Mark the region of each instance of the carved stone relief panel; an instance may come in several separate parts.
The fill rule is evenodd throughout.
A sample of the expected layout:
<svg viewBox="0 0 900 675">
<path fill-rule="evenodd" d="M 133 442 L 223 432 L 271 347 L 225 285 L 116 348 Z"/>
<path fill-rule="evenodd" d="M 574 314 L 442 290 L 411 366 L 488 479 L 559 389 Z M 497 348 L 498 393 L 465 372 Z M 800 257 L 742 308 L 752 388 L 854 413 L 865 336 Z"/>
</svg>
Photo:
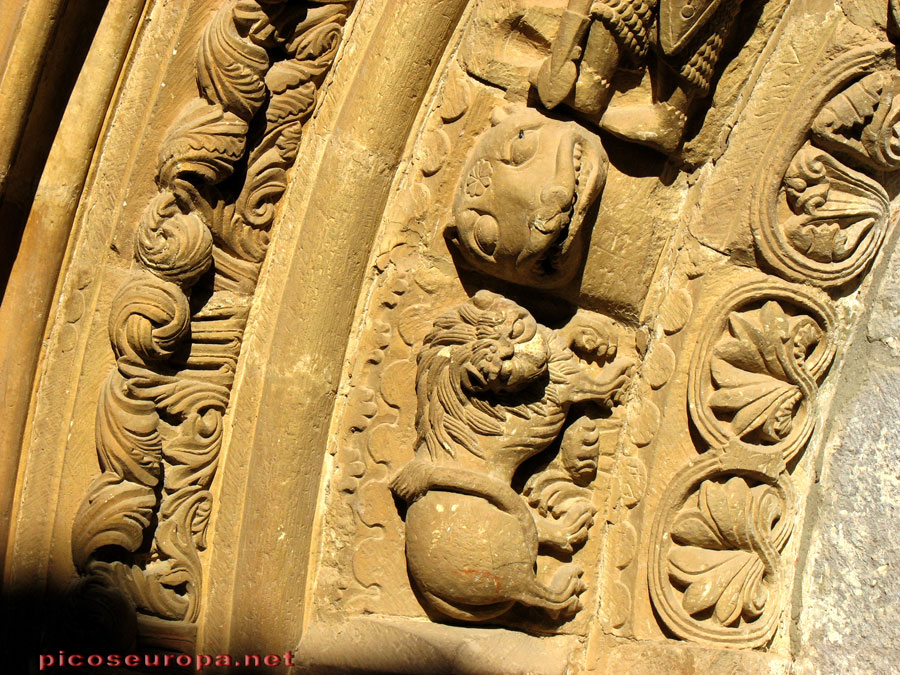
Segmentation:
<svg viewBox="0 0 900 675">
<path fill-rule="evenodd" d="M 284 3 L 229 0 L 218 3 L 186 3 L 183 9 L 153 6 L 134 78 L 119 111 L 123 126 L 135 124 L 134 106 L 146 106 L 139 146 L 131 147 L 118 136 L 117 151 L 132 150 L 124 164 L 143 209 L 128 208 L 129 193 L 112 212 L 126 224 L 105 235 L 112 240 L 100 246 L 122 254 L 99 302 L 89 282 L 76 282 L 105 325 L 108 340 L 97 371 L 109 369 L 105 381 L 93 393 L 95 414 L 81 416 L 92 420 L 90 435 L 81 421 L 68 441 L 79 446 L 78 475 L 93 474 L 76 510 L 61 517 L 70 529 L 70 555 L 64 566 L 74 563 L 78 581 L 57 591 L 73 644 L 194 651 L 201 606 L 209 524 L 215 505 L 211 486 L 217 473 L 227 411 L 253 294 L 264 262 L 277 209 L 297 157 L 303 126 L 314 112 L 322 86 L 336 58 L 353 1 Z M 91 190 L 106 207 L 115 183 L 107 160 Z M 74 338 L 72 326 L 63 326 L 53 342 L 67 352 L 85 340 L 85 325 Z M 83 261 L 97 245 L 97 230 L 85 227 L 77 256 Z M 173 102 L 146 101 L 146 91 L 164 90 L 169 84 Z M 37 417 L 36 434 L 46 433 L 49 420 Z M 37 405 L 59 394 L 49 385 Z M 159 79 L 152 89 L 140 90 L 152 76 Z M 65 364 L 53 363 L 49 382 Z M 138 156 L 155 158 L 144 166 Z M 76 490 L 64 490 L 67 502 Z M 166 42 L 158 33 L 172 31 Z"/>
<path fill-rule="evenodd" d="M 883 249 L 894 244 L 900 162 L 896 3 L 878 0 L 836 3 L 796 0 L 229 0 L 197 0 L 180 8 L 156 2 L 106 132 L 118 150 L 102 151 L 79 217 L 29 427 L 7 583 L 37 574 L 63 600 L 66 617 L 90 615 L 115 646 L 187 653 L 271 645 L 295 650 L 297 667 L 354 672 L 615 672 L 624 668 L 789 672 L 793 648 L 789 626 L 807 501 L 850 334 L 869 298 Z"/>
<path fill-rule="evenodd" d="M 570 668 L 603 671 L 635 648 L 633 640 L 656 644 L 696 643 L 714 661 L 719 649 L 758 650 L 767 667 L 788 668 L 787 630 L 796 551 L 810 480 L 808 446 L 821 436 L 840 348 L 870 270 L 892 227 L 894 49 L 886 24 L 791 3 L 485 2 L 471 5 L 442 68 L 383 220 L 358 313 L 359 328 L 343 382 L 326 471 L 312 612 L 315 627 L 300 646 L 307 664 L 352 664 L 324 644 L 329 625 L 360 642 L 389 630 L 398 645 L 451 651 L 478 639 L 477 624 L 496 625 L 498 645 L 525 633 L 566 652 Z M 809 24 L 825 20 L 828 38 L 813 50 Z M 488 655 L 471 662 L 503 671 Z"/>
</svg>

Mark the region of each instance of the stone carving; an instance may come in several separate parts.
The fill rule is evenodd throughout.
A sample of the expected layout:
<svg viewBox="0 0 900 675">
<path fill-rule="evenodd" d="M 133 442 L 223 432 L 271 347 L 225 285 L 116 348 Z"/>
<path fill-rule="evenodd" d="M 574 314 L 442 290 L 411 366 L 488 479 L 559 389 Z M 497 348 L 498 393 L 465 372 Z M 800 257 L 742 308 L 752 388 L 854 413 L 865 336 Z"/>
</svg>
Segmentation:
<svg viewBox="0 0 900 675">
<path fill-rule="evenodd" d="M 506 106 L 493 111 L 491 128 L 480 137 L 465 166 L 453 205 L 453 222 L 446 232 L 468 264 L 490 275 L 525 285 L 545 288 L 563 286 L 576 274 L 582 259 L 586 222 L 605 182 L 607 158 L 599 139 L 574 123 L 554 120 L 533 109 L 516 106 Z"/>
<path fill-rule="evenodd" d="M 889 212 L 889 199 L 883 187 L 870 177 L 848 167 L 827 152 L 806 143 L 795 155 L 784 176 L 785 204 L 771 220 L 754 228 L 758 246 L 767 261 L 784 276 L 795 281 L 809 280 L 823 287 L 841 285 L 858 276 L 870 263 L 881 246 L 887 227 Z"/>
<path fill-rule="evenodd" d="M 849 261 L 857 267 L 862 264 L 856 260 L 868 262 L 879 246 L 885 232 L 889 213 L 889 200 L 883 188 L 874 180 L 845 166 L 827 153 L 807 145 L 794 158 L 785 177 L 786 197 L 792 213 L 781 225 L 785 240 L 812 265 L 817 264 L 834 266 Z"/>
<path fill-rule="evenodd" d="M 615 135 L 653 148 L 667 154 L 676 150 L 680 144 L 692 102 L 708 95 L 716 67 L 727 40 L 735 24 L 741 5 L 741 1 L 701 0 L 569 0 L 562 17 L 548 57 L 533 78 L 541 101 L 550 109 L 567 100 L 576 111 L 601 120 L 603 128 Z M 652 47 L 658 55 L 653 101 L 637 105 L 625 105 L 607 109 L 613 90 L 613 78 L 622 61 L 642 62 Z"/>
<path fill-rule="evenodd" d="M 508 299 L 488 291 L 479 291 L 472 299 L 436 320 L 419 353 L 416 387 L 418 401 L 416 457 L 394 477 L 390 489 L 409 504 L 406 516 L 406 552 L 409 575 L 430 609 L 456 620 L 485 621 L 507 612 L 515 603 L 543 608 L 557 618 L 567 618 L 578 611 L 582 569 L 573 565 L 560 566 L 549 583 L 541 582 L 534 571 L 540 543 L 568 553 L 583 542 L 593 516 L 581 498 L 565 499 L 556 507 L 566 512 L 555 522 L 530 510 L 525 500 L 510 485 L 520 464 L 548 447 L 561 431 L 570 407 L 584 402 L 610 407 L 621 397 L 634 361 L 620 356 L 606 362 L 615 338 L 604 325 L 579 312 L 565 328 L 555 332 L 537 323 L 529 312 Z M 579 439 L 567 438 L 567 471 L 579 475 L 590 473 L 591 459 L 577 460 Z M 606 363 L 602 366 L 578 358 L 573 348 Z"/>
<path fill-rule="evenodd" d="M 141 35 L 110 110 L 109 141 L 92 171 L 67 264 L 34 403 L 8 568 L 23 579 L 46 552 L 48 597 L 70 546 L 78 581 L 65 617 L 95 617 L 118 651 L 262 651 L 317 641 L 295 667 L 340 671 L 448 671 L 627 672 L 636 662 L 652 670 L 789 670 L 787 602 L 797 591 L 794 562 L 806 549 L 800 521 L 819 457 L 840 357 L 878 279 L 863 280 L 891 235 L 899 160 L 896 0 L 793 3 L 788 0 L 360 0 L 206 0 L 192 3 L 148 3 Z M 47 476 L 58 485 L 42 521 L 36 503 Z M 104 359 L 114 366 L 96 376 L 81 365 Z M 167 87 L 158 99 L 138 90 L 154 80 Z M 282 230 L 272 229 L 291 181 Z M 110 325 L 98 344 L 97 307 Z"/>
<path fill-rule="evenodd" d="M 250 301 L 288 169 L 296 157 L 302 125 L 313 111 L 318 89 L 333 61 L 351 1 L 290 3 L 231 0 L 216 12 L 203 34 L 195 63 L 199 95 L 185 107 L 160 149 L 157 179 L 159 193 L 148 206 L 135 236 L 137 269 L 112 302 L 108 330 L 117 362 L 102 391 L 97 409 L 96 445 L 101 471 L 82 503 L 73 525 L 72 554 L 83 580 L 73 602 L 99 602 L 119 615 L 111 624 L 134 622 L 127 615 L 136 611 L 143 641 L 189 651 L 199 613 L 201 553 L 212 508 L 210 485 L 216 471 L 226 411 Z M 204 290 L 205 302 L 191 292 L 196 287 Z M 123 630 L 124 643 L 134 637 Z M 115 603 L 102 599 L 117 594 Z"/>
<path fill-rule="evenodd" d="M 596 511 L 591 500 L 592 495 L 588 486 L 596 475 L 600 453 L 600 433 L 597 422 L 588 416 L 582 416 L 564 430 L 559 453 L 545 469 L 531 476 L 523 489 L 523 496 L 536 512 L 536 523 L 544 541 L 557 550 L 570 553 L 583 544 L 587 535 L 589 525 Z"/>
<path fill-rule="evenodd" d="M 845 156 L 850 160 L 876 170 L 895 170 L 900 168 L 900 102 L 895 99 L 900 90 L 900 73 L 893 71 L 881 71 L 867 75 L 836 96 L 823 107 L 813 122 L 811 132 L 817 143 L 828 150 Z"/>
<path fill-rule="evenodd" d="M 795 470 L 820 418 L 820 385 L 834 360 L 838 342 L 837 299 L 809 287 L 808 283 L 827 289 L 846 288 L 869 268 L 888 232 L 891 208 L 889 194 L 878 180 L 896 167 L 895 72 L 878 70 L 886 45 L 878 43 L 843 52 L 794 93 L 795 110 L 788 106 L 763 153 L 750 221 L 757 252 L 774 273 L 805 285 L 794 285 L 769 279 L 740 283 L 719 297 L 704 324 L 690 364 L 687 397 L 690 418 L 706 445 L 696 448 L 701 455 L 677 472 L 669 481 L 650 536 L 648 583 L 653 606 L 665 627 L 679 637 L 704 644 L 748 648 L 764 647 L 773 639 L 786 602 L 788 581 L 782 554 L 796 526 Z"/>
<path fill-rule="evenodd" d="M 734 625 L 739 619 L 754 620 L 762 614 L 769 592 L 766 586 L 780 562 L 773 554 L 770 539 L 780 539 L 783 545 L 785 537 L 772 537 L 773 525 L 782 519 L 784 506 L 779 499 L 776 491 L 764 484 L 750 488 L 745 479 L 733 477 L 724 482 L 704 481 L 695 496 L 681 510 L 673 523 L 672 538 L 675 545 L 669 553 L 670 580 L 684 587 L 683 607 L 692 617 L 712 607 L 715 621 L 722 626 Z"/>
<path fill-rule="evenodd" d="M 783 136 L 773 136 L 767 162 L 784 167 L 783 173 L 760 170 L 759 189 L 751 223 L 756 246 L 766 263 L 779 275 L 792 281 L 808 282 L 824 288 L 841 286 L 856 279 L 867 269 L 880 248 L 887 229 L 890 198 L 880 183 L 864 172 L 894 171 L 898 168 L 897 104 L 893 101 L 899 84 L 895 71 L 874 70 L 886 47 L 884 43 L 848 51 L 809 82 L 808 88 L 819 96 L 805 95 L 797 102 L 803 113 L 792 116 L 785 115 Z M 797 145 L 785 141 L 785 134 L 796 135 Z M 837 95 L 823 96 L 823 92 L 838 90 Z"/>
<path fill-rule="evenodd" d="M 661 515 L 654 527 L 650 574 L 650 592 L 655 606 L 668 627 L 683 638 L 703 643 L 749 648 L 758 647 L 770 640 L 777 626 L 784 600 L 784 566 L 780 554 L 791 534 L 796 500 L 788 474 L 768 471 L 750 455 L 745 457 L 727 450 L 701 459 L 679 472 L 668 488 Z"/>
<path fill-rule="evenodd" d="M 763 282 L 740 286 L 722 298 L 720 309 L 709 322 L 693 356 L 688 393 L 691 417 L 704 438 L 714 448 L 736 441 L 790 459 L 805 445 L 813 429 L 818 385 L 831 363 L 836 347 L 833 335 L 836 318 L 829 300 L 802 287 Z"/>
</svg>

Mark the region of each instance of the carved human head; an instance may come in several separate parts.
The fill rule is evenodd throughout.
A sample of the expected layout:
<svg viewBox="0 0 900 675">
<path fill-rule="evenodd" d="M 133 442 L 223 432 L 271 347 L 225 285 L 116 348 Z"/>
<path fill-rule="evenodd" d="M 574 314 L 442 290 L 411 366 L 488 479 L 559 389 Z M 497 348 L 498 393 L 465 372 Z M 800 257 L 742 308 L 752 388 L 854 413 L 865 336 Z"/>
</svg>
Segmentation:
<svg viewBox="0 0 900 675">
<path fill-rule="evenodd" d="M 447 232 L 448 238 L 469 265 L 486 274 L 526 286 L 548 288 L 564 285 L 575 276 L 582 255 L 583 239 L 581 232 L 587 213 L 602 191 L 607 176 L 607 157 L 599 138 L 574 122 L 564 122 L 547 117 L 539 111 L 521 106 L 508 106 L 494 111 L 491 128 L 480 137 L 464 169 L 453 206 L 453 221 Z"/>
</svg>

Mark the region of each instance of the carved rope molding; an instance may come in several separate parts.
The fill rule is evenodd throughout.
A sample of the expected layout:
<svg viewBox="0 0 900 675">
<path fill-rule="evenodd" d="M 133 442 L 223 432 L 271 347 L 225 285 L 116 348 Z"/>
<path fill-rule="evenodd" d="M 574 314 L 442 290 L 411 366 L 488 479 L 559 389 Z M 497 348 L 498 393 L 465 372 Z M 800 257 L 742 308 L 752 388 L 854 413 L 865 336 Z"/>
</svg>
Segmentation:
<svg viewBox="0 0 900 675">
<path fill-rule="evenodd" d="M 774 274 L 802 285 L 785 282 L 771 275 L 767 280 L 737 286 L 720 298 L 697 344 L 690 367 L 687 402 L 691 421 L 708 447 L 669 481 L 650 536 L 649 588 L 652 602 L 664 625 L 678 637 L 708 645 L 722 645 L 746 649 L 764 647 L 775 634 L 789 593 L 781 553 L 797 525 L 798 505 L 792 474 L 816 427 L 818 388 L 837 352 L 835 303 L 827 292 L 853 291 L 881 248 L 890 224 L 890 197 L 876 178 L 899 168 L 900 127 L 898 74 L 890 66 L 893 45 L 881 43 L 843 53 L 802 86 L 772 135 L 755 181 L 757 198 L 751 210 L 751 224 L 757 250 Z"/>
<path fill-rule="evenodd" d="M 279 201 L 287 186 L 287 172 L 296 158 L 303 124 L 314 110 L 320 86 L 333 63 L 353 0 L 290 2 L 282 0 L 231 0 L 216 12 L 202 35 L 196 59 L 197 96 L 187 104 L 162 145 L 158 162 L 158 193 L 149 203 L 137 229 L 135 245 L 136 270 L 114 298 L 109 316 L 109 337 L 117 361 L 100 394 L 96 419 L 96 449 L 102 473 L 94 480 L 75 517 L 72 539 L 73 558 L 81 579 L 72 598 L 130 644 L 136 632 L 147 643 L 190 648 L 200 610 L 201 559 L 213 501 L 209 488 L 216 471 L 226 412 L 249 307 Z"/>
</svg>

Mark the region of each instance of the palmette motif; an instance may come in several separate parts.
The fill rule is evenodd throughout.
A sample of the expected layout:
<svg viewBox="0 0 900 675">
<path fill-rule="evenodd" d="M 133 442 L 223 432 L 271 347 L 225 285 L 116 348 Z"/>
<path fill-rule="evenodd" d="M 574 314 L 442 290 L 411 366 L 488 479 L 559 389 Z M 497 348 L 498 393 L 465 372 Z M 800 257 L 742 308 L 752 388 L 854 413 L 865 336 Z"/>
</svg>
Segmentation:
<svg viewBox="0 0 900 675">
<path fill-rule="evenodd" d="M 839 349 L 838 302 L 842 292 L 850 292 L 864 276 L 881 247 L 890 225 L 890 198 L 883 184 L 885 170 L 895 170 L 896 119 L 894 99 L 896 72 L 878 69 L 885 43 L 845 51 L 828 66 L 810 76 L 811 81 L 833 86 L 831 98 L 812 85 L 797 90 L 796 99 L 808 101 L 801 114 L 782 112 L 780 129 L 794 141 L 787 144 L 773 133 L 768 147 L 773 166 L 761 165 L 750 223 L 763 269 L 775 273 L 735 286 L 720 296 L 700 333 L 689 372 L 688 403 L 690 418 L 703 439 L 700 456 L 671 478 L 652 529 L 648 580 L 653 605 L 667 628 L 680 637 L 712 646 L 764 648 L 774 639 L 789 596 L 784 552 L 796 527 L 798 506 L 794 484 L 798 463 L 822 418 L 819 392 Z M 774 275 L 802 283 L 786 284 Z"/>
</svg>

